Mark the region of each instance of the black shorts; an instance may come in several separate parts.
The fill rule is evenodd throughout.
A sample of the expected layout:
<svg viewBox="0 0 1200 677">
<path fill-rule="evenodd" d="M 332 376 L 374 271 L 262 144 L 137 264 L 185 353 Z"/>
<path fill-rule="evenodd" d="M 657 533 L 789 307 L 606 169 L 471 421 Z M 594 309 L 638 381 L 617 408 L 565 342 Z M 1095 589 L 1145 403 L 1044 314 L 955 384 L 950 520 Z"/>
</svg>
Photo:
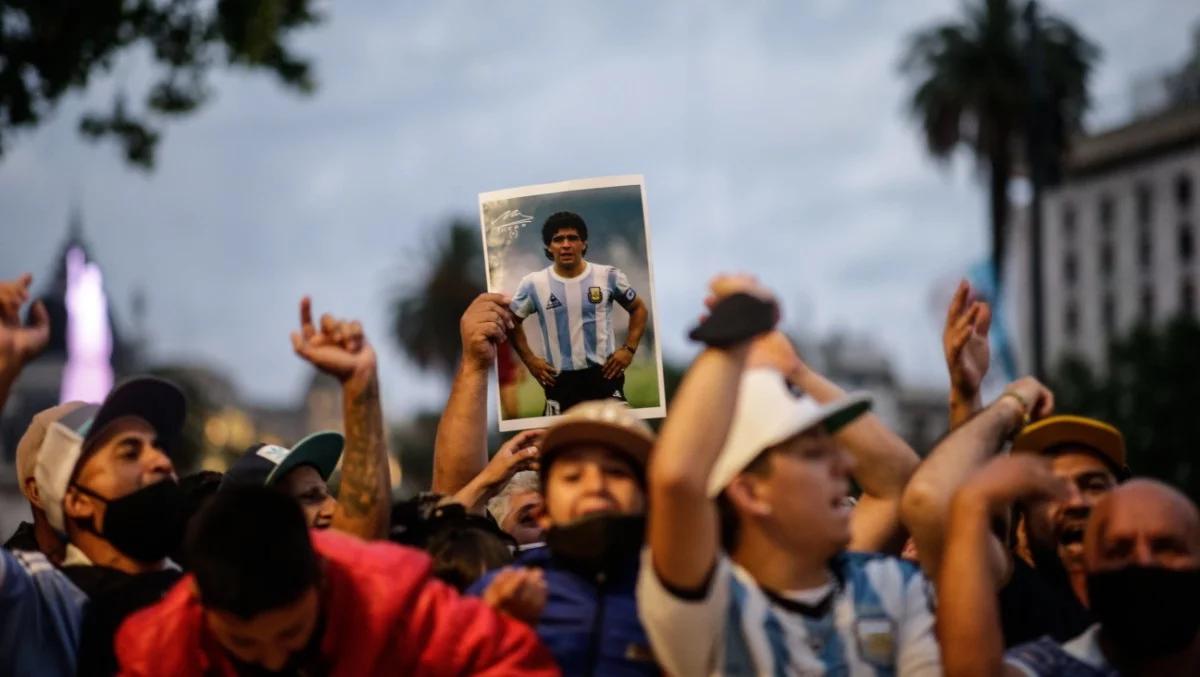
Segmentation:
<svg viewBox="0 0 1200 677">
<path fill-rule="evenodd" d="M 578 403 L 591 400 L 615 399 L 625 402 L 626 398 L 623 389 L 625 381 L 624 373 L 613 379 L 604 379 L 601 365 L 592 365 L 584 369 L 571 371 L 560 371 L 556 376 L 554 385 L 544 389 L 546 400 L 543 416 L 551 416 L 563 413 Z"/>
</svg>

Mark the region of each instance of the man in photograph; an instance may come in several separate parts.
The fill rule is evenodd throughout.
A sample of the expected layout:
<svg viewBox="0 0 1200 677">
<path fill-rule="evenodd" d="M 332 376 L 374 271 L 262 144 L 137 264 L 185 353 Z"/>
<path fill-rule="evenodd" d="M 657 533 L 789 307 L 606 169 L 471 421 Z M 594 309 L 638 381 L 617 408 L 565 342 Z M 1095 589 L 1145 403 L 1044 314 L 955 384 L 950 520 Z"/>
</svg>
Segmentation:
<svg viewBox="0 0 1200 677">
<path fill-rule="evenodd" d="M 589 229 L 581 216 L 561 210 L 549 216 L 543 225 L 542 236 L 546 256 L 553 261 L 552 265 L 525 276 L 520 282 L 510 307 L 519 323 L 536 313 L 546 355 L 538 356 L 530 348 L 524 332 L 518 325 L 512 332 L 513 345 L 522 361 L 544 389 L 546 400 L 543 415 L 558 415 L 581 401 L 614 398 L 624 401 L 624 373 L 633 359 L 647 322 L 649 311 L 622 271 L 615 267 L 585 261 Z M 617 343 L 612 326 L 613 302 L 629 313 L 629 328 L 624 343 Z"/>
</svg>

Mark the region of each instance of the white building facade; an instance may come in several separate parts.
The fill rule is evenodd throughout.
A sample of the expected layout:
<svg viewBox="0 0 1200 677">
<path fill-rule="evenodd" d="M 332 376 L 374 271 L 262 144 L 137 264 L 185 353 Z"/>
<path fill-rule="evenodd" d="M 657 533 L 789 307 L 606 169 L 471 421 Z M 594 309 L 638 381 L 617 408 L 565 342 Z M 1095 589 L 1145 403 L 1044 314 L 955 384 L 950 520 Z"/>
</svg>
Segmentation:
<svg viewBox="0 0 1200 677">
<path fill-rule="evenodd" d="M 1193 106 L 1134 121 L 1126 126 L 1076 141 L 1066 164 L 1065 178 L 1060 185 L 1046 191 L 1042 202 L 1044 330 L 1045 365 L 1051 372 L 1064 356 L 1075 354 L 1102 369 L 1110 339 L 1123 336 L 1143 320 L 1159 326 L 1181 313 L 1199 317 L 1200 297 L 1200 107 Z M 1014 303 L 1007 314 L 1018 338 L 1018 359 L 1022 372 L 1030 372 L 1032 339 L 1028 224 L 1022 211 L 1015 212 L 1006 280 Z"/>
</svg>

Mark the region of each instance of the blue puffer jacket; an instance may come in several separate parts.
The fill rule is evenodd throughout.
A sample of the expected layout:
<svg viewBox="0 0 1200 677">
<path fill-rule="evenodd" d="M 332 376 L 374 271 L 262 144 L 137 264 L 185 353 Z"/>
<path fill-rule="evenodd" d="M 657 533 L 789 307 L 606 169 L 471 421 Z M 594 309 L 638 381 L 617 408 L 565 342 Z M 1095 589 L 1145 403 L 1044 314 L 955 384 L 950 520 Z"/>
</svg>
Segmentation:
<svg viewBox="0 0 1200 677">
<path fill-rule="evenodd" d="M 517 557 L 515 565 L 543 569 L 549 595 L 536 629 L 538 635 L 553 655 L 565 675 L 615 675 L 657 675 L 662 674 L 653 659 L 648 638 L 637 615 L 635 593 L 639 562 L 635 555 L 619 568 L 619 574 L 607 579 L 601 574 L 592 579 L 570 570 L 545 547 L 528 550 Z M 468 594 L 481 595 L 497 572 L 492 570 L 468 589 Z"/>
</svg>

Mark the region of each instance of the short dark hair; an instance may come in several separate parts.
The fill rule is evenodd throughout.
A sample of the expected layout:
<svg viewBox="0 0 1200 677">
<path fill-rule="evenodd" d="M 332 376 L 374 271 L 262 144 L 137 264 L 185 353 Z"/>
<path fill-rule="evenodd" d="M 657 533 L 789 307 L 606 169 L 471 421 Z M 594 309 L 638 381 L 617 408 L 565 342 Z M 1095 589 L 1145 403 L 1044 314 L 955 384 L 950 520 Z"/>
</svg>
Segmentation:
<svg viewBox="0 0 1200 677">
<path fill-rule="evenodd" d="M 221 472 L 202 470 L 179 479 L 179 488 L 184 497 L 184 508 L 186 512 L 188 524 L 198 514 L 200 510 L 212 497 L 217 491 L 224 476 Z M 179 545 L 169 557 L 179 563 L 187 570 L 191 569 L 184 547 L 182 540 Z"/>
<path fill-rule="evenodd" d="M 554 236 L 560 229 L 569 228 L 575 229 L 581 240 L 587 241 L 588 237 L 587 225 L 581 216 L 573 212 L 565 211 L 560 211 L 552 214 L 546 219 L 542 228 L 542 237 L 544 245 L 548 246 Z"/>
<path fill-rule="evenodd" d="M 185 548 L 205 608 L 229 612 L 247 620 L 262 612 L 283 607 L 297 600 L 320 580 L 317 556 L 312 546 L 304 516 L 298 504 L 292 497 L 265 487 L 234 487 L 216 494 L 189 524 Z"/>
<path fill-rule="evenodd" d="M 512 563 L 513 556 L 508 544 L 492 530 L 476 526 L 456 525 L 438 531 L 432 535 L 425 547 L 434 561 L 433 575 L 462 592 L 478 580 L 484 572 L 499 568 Z"/>
</svg>

